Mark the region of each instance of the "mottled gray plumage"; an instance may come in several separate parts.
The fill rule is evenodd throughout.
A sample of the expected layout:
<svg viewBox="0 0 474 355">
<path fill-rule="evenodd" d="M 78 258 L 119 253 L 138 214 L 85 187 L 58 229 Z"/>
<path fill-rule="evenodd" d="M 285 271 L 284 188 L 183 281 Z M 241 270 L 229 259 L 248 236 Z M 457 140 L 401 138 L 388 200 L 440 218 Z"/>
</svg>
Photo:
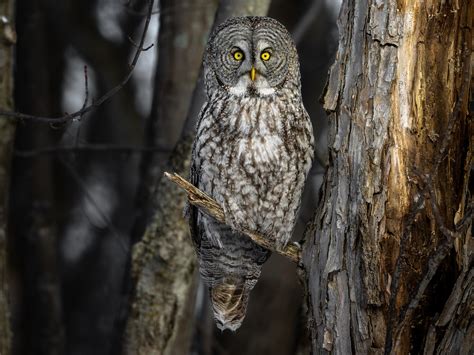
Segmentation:
<svg viewBox="0 0 474 355">
<path fill-rule="evenodd" d="M 313 139 L 311 123 L 301 100 L 299 64 L 295 46 L 287 30 L 276 20 L 265 17 L 241 17 L 228 20 L 214 31 L 209 40 L 204 61 L 204 65 L 207 100 L 200 113 L 193 150 L 191 173 L 191 182 L 210 195 L 223 207 L 227 225 L 223 225 L 203 214 L 194 207 L 190 207 L 190 217 L 191 231 L 199 259 L 201 276 L 210 290 L 215 318 L 220 329 L 238 329 L 245 315 L 249 294 L 259 278 L 261 267 L 270 255 L 269 251 L 257 245 L 247 237 L 235 232 L 244 228 L 256 231 L 274 241 L 278 248 L 284 246 L 290 239 L 297 215 L 304 183 L 312 162 L 313 150 Z"/>
</svg>

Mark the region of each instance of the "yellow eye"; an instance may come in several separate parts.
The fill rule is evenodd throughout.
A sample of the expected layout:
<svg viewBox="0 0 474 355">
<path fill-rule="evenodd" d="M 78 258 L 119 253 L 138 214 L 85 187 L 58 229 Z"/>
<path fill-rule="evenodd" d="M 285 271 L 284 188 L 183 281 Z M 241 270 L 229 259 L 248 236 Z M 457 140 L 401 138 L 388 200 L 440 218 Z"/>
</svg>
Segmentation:
<svg viewBox="0 0 474 355">
<path fill-rule="evenodd" d="M 271 55 L 268 51 L 265 51 L 261 53 L 261 59 L 264 61 L 268 61 L 270 59 Z"/>
<path fill-rule="evenodd" d="M 238 61 L 244 60 L 243 59 L 244 55 L 242 51 L 238 50 L 233 53 L 233 58 Z"/>
</svg>

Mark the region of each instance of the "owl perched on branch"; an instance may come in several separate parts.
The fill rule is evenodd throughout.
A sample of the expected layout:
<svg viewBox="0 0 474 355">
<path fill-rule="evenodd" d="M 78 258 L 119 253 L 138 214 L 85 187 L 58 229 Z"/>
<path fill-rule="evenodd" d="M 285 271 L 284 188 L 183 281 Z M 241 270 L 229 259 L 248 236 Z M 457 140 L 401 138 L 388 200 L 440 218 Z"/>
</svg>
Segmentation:
<svg viewBox="0 0 474 355">
<path fill-rule="evenodd" d="M 214 198 L 224 209 L 226 223 L 222 224 L 191 206 L 189 215 L 192 235 L 199 261 L 201 275 L 210 291 L 215 319 L 219 328 L 235 330 L 240 326 L 245 316 L 249 294 L 259 278 L 262 265 L 271 253 L 237 231 L 250 230 L 262 234 L 274 243 L 277 248 L 282 248 L 290 240 L 296 219 L 305 180 L 312 163 L 313 151 L 313 139 L 311 122 L 302 102 L 298 56 L 293 42 L 287 30 L 276 20 L 266 17 L 237 17 L 229 20 L 217 28 L 210 36 L 204 58 L 204 78 L 206 86 L 207 100 L 200 112 L 192 155 L 191 183 Z"/>
</svg>

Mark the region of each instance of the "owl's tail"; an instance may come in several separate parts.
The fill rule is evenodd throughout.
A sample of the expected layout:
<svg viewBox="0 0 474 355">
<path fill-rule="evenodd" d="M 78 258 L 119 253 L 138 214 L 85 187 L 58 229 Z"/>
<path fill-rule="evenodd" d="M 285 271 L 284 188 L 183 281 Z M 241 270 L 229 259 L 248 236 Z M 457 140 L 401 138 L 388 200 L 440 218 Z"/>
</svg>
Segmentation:
<svg viewBox="0 0 474 355">
<path fill-rule="evenodd" d="M 229 329 L 233 331 L 239 328 L 245 316 L 250 290 L 244 283 L 237 284 L 225 282 L 210 288 L 211 298 L 213 307 L 214 317 L 217 323 L 217 327 L 221 330 Z"/>
</svg>

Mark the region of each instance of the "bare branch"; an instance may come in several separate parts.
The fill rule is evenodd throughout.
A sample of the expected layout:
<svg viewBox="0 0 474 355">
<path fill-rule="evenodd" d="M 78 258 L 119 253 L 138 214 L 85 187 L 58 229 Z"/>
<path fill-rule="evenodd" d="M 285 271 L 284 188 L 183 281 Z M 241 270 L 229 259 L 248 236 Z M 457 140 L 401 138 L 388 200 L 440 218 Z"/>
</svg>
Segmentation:
<svg viewBox="0 0 474 355">
<path fill-rule="evenodd" d="M 84 104 L 83 102 L 82 110 L 87 107 L 87 103 L 89 98 L 89 94 L 88 79 L 88 69 L 87 65 L 84 65 L 84 77 L 85 93 Z M 82 117 L 83 116 L 79 117 L 82 118 Z"/>
<path fill-rule="evenodd" d="M 176 173 L 172 174 L 165 172 L 164 175 L 170 180 L 187 192 L 189 203 L 199 208 L 203 212 L 217 220 L 217 221 L 225 224 L 225 216 L 222 207 L 213 199 L 208 195 L 177 174 Z M 301 259 L 301 249 L 298 243 L 290 243 L 282 250 L 276 249 L 275 245 L 262 235 L 246 229 L 237 231 L 244 234 L 257 244 L 265 248 L 278 253 L 296 263 L 300 265 Z"/>
<path fill-rule="evenodd" d="M 119 84 L 111 89 L 101 97 L 90 104 L 73 113 L 66 113 L 65 115 L 57 117 L 45 117 L 32 115 L 19 112 L 0 110 L 0 117 L 10 119 L 28 121 L 45 124 L 58 124 L 80 119 L 85 114 L 97 108 L 112 97 L 125 86 L 131 77 L 140 56 L 142 52 L 149 48 L 144 48 L 144 43 L 146 35 L 148 31 L 150 21 L 153 11 L 154 0 L 148 0 L 148 9 L 144 27 L 140 39 L 133 58 L 129 66 L 129 70 L 127 74 Z"/>
</svg>

